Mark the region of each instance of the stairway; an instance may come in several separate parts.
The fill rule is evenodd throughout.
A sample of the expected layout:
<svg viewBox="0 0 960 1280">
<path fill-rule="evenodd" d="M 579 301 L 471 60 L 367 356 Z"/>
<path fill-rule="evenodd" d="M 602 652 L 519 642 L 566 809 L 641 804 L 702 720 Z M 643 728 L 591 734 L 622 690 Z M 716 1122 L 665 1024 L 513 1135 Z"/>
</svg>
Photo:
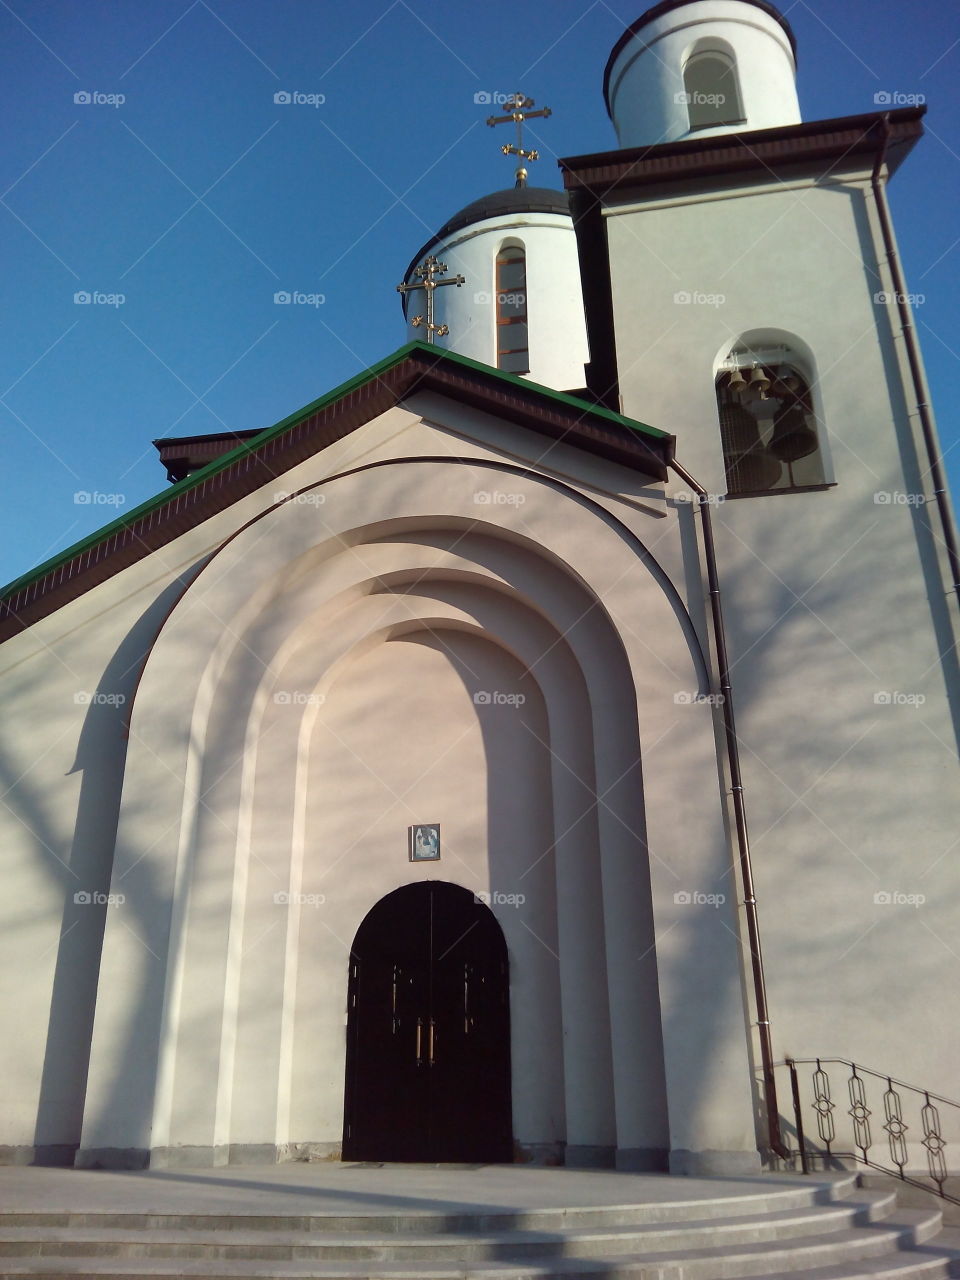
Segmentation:
<svg viewBox="0 0 960 1280">
<path fill-rule="evenodd" d="M 854 1175 L 707 1180 L 625 1177 L 621 1185 L 607 1173 L 605 1186 L 631 1190 L 621 1203 L 580 1200 L 580 1208 L 533 1202 L 529 1208 L 489 1211 L 480 1203 L 454 1211 L 389 1211 L 390 1197 L 369 1193 L 369 1210 L 358 1212 L 355 1198 L 322 1213 L 279 1212 L 280 1202 L 262 1196 L 273 1213 L 191 1212 L 187 1205 L 165 1212 L 53 1211 L 46 1207 L 0 1213 L 0 1277 L 183 1277 L 314 1277 L 377 1280 L 542 1280 L 724 1280 L 728 1277 L 760 1277 L 769 1280 L 857 1280 L 866 1276 L 893 1280 L 933 1280 L 960 1275 L 960 1229 L 944 1228 L 934 1199 L 925 1208 L 898 1209 L 892 1191 L 863 1189 Z M 401 1170 L 385 1171 L 398 1189 L 412 1180 Z M 112 1183 L 100 1181 L 106 1207 Z M 639 1193 L 644 1184 L 654 1189 L 649 1198 Z"/>
</svg>

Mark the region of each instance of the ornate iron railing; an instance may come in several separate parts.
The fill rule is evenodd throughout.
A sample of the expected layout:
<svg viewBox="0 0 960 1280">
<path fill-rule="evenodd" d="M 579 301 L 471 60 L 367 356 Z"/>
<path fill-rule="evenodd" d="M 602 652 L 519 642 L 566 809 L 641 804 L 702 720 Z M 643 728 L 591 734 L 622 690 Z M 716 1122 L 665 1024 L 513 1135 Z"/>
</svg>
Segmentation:
<svg viewBox="0 0 960 1280">
<path fill-rule="evenodd" d="M 844 1059 L 789 1059 L 775 1065 L 789 1073 L 794 1116 L 796 1151 L 792 1145 L 788 1124 L 782 1126 L 785 1143 L 806 1174 L 814 1163 L 820 1168 L 841 1167 L 843 1162 L 853 1160 L 960 1205 L 960 1199 L 944 1190 L 948 1174 L 946 1151 L 952 1141 L 960 1154 L 960 1104 Z M 914 1162 L 925 1159 L 928 1170 L 908 1169 L 913 1154 Z M 817 1136 L 815 1140 L 803 1120 L 812 1114 Z"/>
</svg>

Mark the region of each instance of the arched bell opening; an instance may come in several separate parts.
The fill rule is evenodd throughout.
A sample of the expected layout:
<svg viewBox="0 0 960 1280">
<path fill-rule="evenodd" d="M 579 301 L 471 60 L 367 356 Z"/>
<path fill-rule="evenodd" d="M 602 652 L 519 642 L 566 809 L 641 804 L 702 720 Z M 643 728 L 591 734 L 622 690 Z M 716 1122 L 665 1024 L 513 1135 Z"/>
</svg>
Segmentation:
<svg viewBox="0 0 960 1280">
<path fill-rule="evenodd" d="M 722 363 L 716 378 L 716 393 L 728 495 L 743 495 L 821 486 L 825 483 L 825 472 L 812 388 L 813 381 L 802 358 L 786 345 L 756 350 L 738 345 Z"/>
</svg>

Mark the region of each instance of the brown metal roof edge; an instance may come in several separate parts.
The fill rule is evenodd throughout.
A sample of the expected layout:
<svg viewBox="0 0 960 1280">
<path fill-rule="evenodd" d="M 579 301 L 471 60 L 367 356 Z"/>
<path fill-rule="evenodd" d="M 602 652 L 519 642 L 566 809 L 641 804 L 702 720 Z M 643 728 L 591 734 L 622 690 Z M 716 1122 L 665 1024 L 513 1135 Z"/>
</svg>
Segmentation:
<svg viewBox="0 0 960 1280">
<path fill-rule="evenodd" d="M 890 117 L 892 149 L 888 168 L 894 172 L 923 131 L 921 122 L 926 110 L 925 105 L 900 109 L 752 131 L 695 138 L 637 148 L 622 149 L 559 159 L 565 187 L 571 191 L 603 182 L 607 187 L 727 173 L 843 156 L 851 151 L 873 151 L 878 144 L 883 119 Z"/>
<path fill-rule="evenodd" d="M 414 351 L 398 364 L 350 390 L 339 399 L 244 452 L 226 467 L 220 466 L 180 492 L 173 492 L 159 509 L 151 508 L 99 541 L 83 546 L 73 558 L 59 563 L 0 602 L 0 643 L 184 534 L 251 493 L 417 391 L 436 390 L 559 441 L 567 442 L 665 481 L 675 437 L 645 435 L 604 419 L 585 404 L 580 412 L 575 405 L 549 400 L 532 386 L 528 392 L 510 387 L 492 370 L 485 386 L 482 374 Z"/>
</svg>

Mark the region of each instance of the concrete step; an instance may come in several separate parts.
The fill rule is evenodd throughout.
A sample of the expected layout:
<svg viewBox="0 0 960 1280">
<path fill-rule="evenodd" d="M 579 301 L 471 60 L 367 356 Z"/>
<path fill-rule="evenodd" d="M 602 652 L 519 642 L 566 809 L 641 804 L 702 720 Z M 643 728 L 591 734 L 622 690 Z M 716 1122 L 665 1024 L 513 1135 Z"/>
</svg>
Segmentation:
<svg viewBox="0 0 960 1280">
<path fill-rule="evenodd" d="M 838 1275 L 868 1275 L 898 1251 L 921 1246 L 936 1236 L 940 1220 L 937 1211 L 903 1210 L 894 1217 L 865 1226 L 745 1244 L 728 1243 L 705 1248 L 684 1246 L 670 1250 L 650 1248 L 616 1257 L 514 1257 L 511 1242 L 506 1242 L 499 1258 L 399 1262 L 372 1258 L 324 1259 L 297 1256 L 267 1261 L 261 1257 L 199 1258 L 36 1256 L 4 1260 L 2 1276 L 34 1275 L 72 1277 L 102 1275 L 111 1277 L 204 1276 L 211 1280 L 251 1276 L 276 1278 L 311 1276 L 329 1280 L 548 1280 L 721 1280 L 744 1277 L 788 1276 L 798 1280 L 832 1268 Z M 949 1275 L 950 1254 L 934 1246 L 923 1249 L 913 1260 L 927 1267 L 927 1276 L 935 1258 L 942 1264 L 941 1274 Z M 903 1280 L 914 1273 L 902 1270 Z"/>
<path fill-rule="evenodd" d="M 192 1258 L 291 1260 L 311 1258 L 321 1261 L 427 1262 L 543 1259 L 562 1257 L 610 1257 L 693 1248 L 708 1249 L 840 1231 L 884 1218 L 896 1205 L 892 1193 L 857 1191 L 839 1203 L 750 1216 L 669 1224 L 633 1224 L 604 1231 L 573 1229 L 566 1231 L 461 1232 L 427 1235 L 296 1231 L 167 1229 L 111 1230 L 83 1227 L 24 1227 L 0 1229 L 0 1257 L 29 1256 Z"/>
<path fill-rule="evenodd" d="M 289 1230 L 431 1234 L 452 1232 L 519 1230 L 540 1231 L 714 1219 L 759 1214 L 833 1203 L 848 1198 L 859 1186 L 856 1173 L 791 1180 L 785 1185 L 777 1185 L 778 1175 L 769 1175 L 770 1187 L 757 1192 L 757 1178 L 749 1179 L 744 1195 L 681 1196 L 684 1179 L 662 1179 L 679 1184 L 676 1198 L 585 1206 L 527 1209 L 508 1212 L 423 1210 L 398 1213 L 353 1213 L 296 1214 L 147 1212 L 53 1211 L 49 1210 L 0 1212 L 0 1229 L 29 1226 L 141 1230 L 145 1229 L 278 1231 Z"/>
</svg>

